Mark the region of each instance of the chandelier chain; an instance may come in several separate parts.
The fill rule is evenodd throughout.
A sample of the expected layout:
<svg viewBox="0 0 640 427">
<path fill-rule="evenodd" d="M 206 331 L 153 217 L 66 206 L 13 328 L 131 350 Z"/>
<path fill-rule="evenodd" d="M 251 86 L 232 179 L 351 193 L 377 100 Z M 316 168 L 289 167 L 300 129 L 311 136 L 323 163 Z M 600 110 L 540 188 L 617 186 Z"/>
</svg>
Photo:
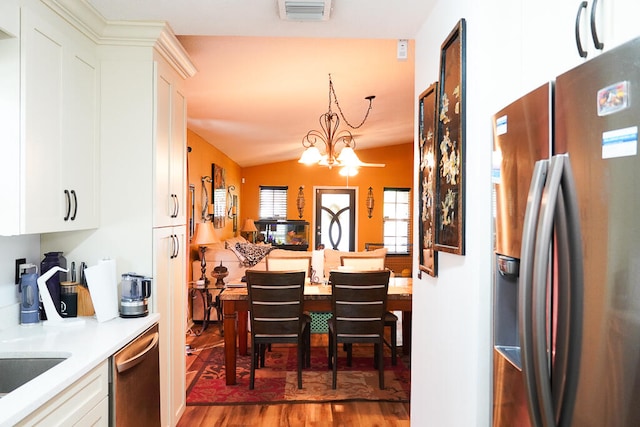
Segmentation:
<svg viewBox="0 0 640 427">
<path fill-rule="evenodd" d="M 348 126 L 353 129 L 358 129 L 364 124 L 367 119 L 372 108 L 372 102 L 373 96 L 369 96 L 364 99 L 369 99 L 369 105 L 365 115 L 361 122 L 356 126 L 352 125 L 346 118 L 339 104 L 337 96 L 331 79 L 331 75 L 329 74 L 330 86 L 329 103 L 329 113 L 331 113 L 331 97 L 332 95 L 341 117 Z"/>
</svg>

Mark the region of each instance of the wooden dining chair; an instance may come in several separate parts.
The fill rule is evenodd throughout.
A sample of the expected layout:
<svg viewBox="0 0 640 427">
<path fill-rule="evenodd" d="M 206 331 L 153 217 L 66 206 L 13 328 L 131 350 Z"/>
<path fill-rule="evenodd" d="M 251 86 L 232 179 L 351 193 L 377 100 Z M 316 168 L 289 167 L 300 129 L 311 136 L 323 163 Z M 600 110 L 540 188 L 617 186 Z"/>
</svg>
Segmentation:
<svg viewBox="0 0 640 427">
<path fill-rule="evenodd" d="M 254 389 L 255 371 L 261 346 L 273 343 L 285 343 L 296 344 L 297 351 L 298 388 L 302 388 L 302 369 L 305 351 L 304 332 L 308 326 L 307 319 L 303 314 L 304 272 L 281 272 L 246 270 L 246 277 L 249 302 L 251 333 L 251 361 L 249 389 Z"/>
<path fill-rule="evenodd" d="M 293 257 L 280 257 L 266 256 L 266 271 L 300 271 L 305 272 L 305 284 L 309 277 L 311 268 L 311 258 L 307 256 Z M 310 313 L 304 312 L 305 319 L 308 323 L 304 332 L 305 346 L 305 367 L 310 367 L 310 353 L 311 325 L 312 319 Z M 265 347 L 263 346 L 260 350 L 260 366 L 264 368 L 265 352 Z M 268 347 L 271 350 L 270 344 Z"/>
<path fill-rule="evenodd" d="M 278 257 L 266 256 L 266 271 L 305 271 L 305 280 L 309 278 L 309 274 L 311 269 L 311 257 L 306 256 L 296 257 Z"/>
<path fill-rule="evenodd" d="M 385 270 L 385 257 L 349 256 L 341 256 L 341 266 L 358 271 Z M 390 339 L 388 342 L 385 338 L 385 344 L 390 348 L 392 355 L 392 365 L 397 366 L 397 325 L 398 319 L 397 315 L 390 311 L 385 312 L 384 325 L 390 329 Z"/>
<path fill-rule="evenodd" d="M 332 388 L 336 390 L 337 382 L 337 350 L 340 343 L 350 345 L 356 343 L 374 343 L 374 358 L 379 374 L 379 388 L 384 390 L 384 359 L 383 355 L 384 341 L 384 316 L 386 309 L 390 271 L 349 272 L 338 272 L 334 271 L 329 274 L 332 291 L 332 317 L 328 320 L 329 332 L 329 367 L 333 369 Z"/>
</svg>

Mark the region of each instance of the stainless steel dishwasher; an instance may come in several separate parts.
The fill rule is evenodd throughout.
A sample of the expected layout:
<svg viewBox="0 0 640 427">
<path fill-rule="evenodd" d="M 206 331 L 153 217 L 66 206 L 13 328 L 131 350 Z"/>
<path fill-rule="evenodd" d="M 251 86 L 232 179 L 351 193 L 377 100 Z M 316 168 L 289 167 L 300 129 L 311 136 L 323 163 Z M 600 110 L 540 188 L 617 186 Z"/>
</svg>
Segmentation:
<svg viewBox="0 0 640 427">
<path fill-rule="evenodd" d="M 159 341 L 158 324 L 155 324 L 112 356 L 110 370 L 111 387 L 110 412 L 110 425 L 119 427 L 136 426 L 160 426 L 160 391 L 159 368 Z"/>
</svg>

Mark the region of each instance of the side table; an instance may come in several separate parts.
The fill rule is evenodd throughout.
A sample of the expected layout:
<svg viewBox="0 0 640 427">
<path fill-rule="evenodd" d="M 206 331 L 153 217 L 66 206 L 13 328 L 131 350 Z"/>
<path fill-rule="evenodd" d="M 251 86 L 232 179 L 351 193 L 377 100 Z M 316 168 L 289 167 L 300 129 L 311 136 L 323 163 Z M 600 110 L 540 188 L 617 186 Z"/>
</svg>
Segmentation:
<svg viewBox="0 0 640 427">
<path fill-rule="evenodd" d="M 213 281 L 207 285 L 196 282 L 191 282 L 191 295 L 194 299 L 198 293 L 202 299 L 203 315 L 203 320 L 202 327 L 198 330 L 193 329 L 197 337 L 207 328 L 210 321 L 212 307 L 216 309 L 218 322 L 222 320 L 222 312 L 220 298 L 220 294 L 224 291 L 224 287 L 217 287 Z M 221 333 L 222 337 L 224 335 L 222 326 L 222 322 L 220 322 Z"/>
</svg>

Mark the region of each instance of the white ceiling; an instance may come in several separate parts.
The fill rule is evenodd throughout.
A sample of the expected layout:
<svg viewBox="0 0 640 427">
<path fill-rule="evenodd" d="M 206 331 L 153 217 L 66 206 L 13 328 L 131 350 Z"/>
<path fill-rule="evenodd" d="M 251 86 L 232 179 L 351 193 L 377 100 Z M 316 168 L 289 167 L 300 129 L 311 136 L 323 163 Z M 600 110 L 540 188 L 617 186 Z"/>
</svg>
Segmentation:
<svg viewBox="0 0 640 427">
<path fill-rule="evenodd" d="M 243 167 L 298 158 L 302 152 L 301 139 L 310 129 L 319 129 L 318 118 L 328 107 L 328 74 L 331 74 L 338 99 L 347 120 L 354 125 L 360 123 L 367 107 L 364 96 L 375 95 L 369 120 L 359 129 L 353 132 L 359 149 L 413 142 L 414 92 L 414 74 L 413 39 L 436 0 L 334 0 L 330 21 L 320 22 L 290 22 L 279 19 L 277 0 L 88 0 L 107 20 L 160 20 L 168 22 L 189 54 L 199 72 L 187 81 L 188 126 Z M 397 39 L 409 39 L 409 57 L 405 61 L 397 58 Z M 363 161 L 377 163 L 385 160 L 360 157 Z"/>
</svg>

